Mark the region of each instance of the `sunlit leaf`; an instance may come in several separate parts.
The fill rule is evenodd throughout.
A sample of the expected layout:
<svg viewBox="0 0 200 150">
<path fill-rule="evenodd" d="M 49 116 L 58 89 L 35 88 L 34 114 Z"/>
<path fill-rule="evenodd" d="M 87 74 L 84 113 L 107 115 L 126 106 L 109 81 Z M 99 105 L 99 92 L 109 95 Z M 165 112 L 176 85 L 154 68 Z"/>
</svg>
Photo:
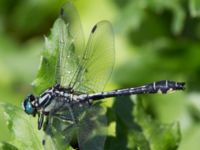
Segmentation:
<svg viewBox="0 0 200 150">
<path fill-rule="evenodd" d="M 6 142 L 0 142 L 0 149 L 3 150 L 18 150 L 16 147 L 11 144 L 10 144 Z"/>
<path fill-rule="evenodd" d="M 150 146 L 150 149 L 157 150 L 161 150 L 159 149 L 166 150 L 176 150 L 178 147 L 180 143 L 181 137 L 180 132 L 180 128 L 178 123 L 167 124 L 163 124 L 158 121 L 153 119 L 147 114 L 146 113 L 141 99 L 135 101 L 135 111 L 134 109 L 135 120 L 140 126 L 145 137 L 148 141 Z"/>
<path fill-rule="evenodd" d="M 189 3 L 189 5 L 191 16 L 195 17 L 199 17 L 200 15 L 200 1 L 198 0 L 190 0 Z"/>
<path fill-rule="evenodd" d="M 41 62 L 36 78 L 32 84 L 33 84 L 35 92 L 38 93 L 39 93 L 55 84 L 56 82 L 56 78 L 57 68 L 56 70 L 58 58 L 59 53 L 59 49 L 61 48 L 59 44 L 61 42 L 60 39 L 61 38 L 60 36 L 65 33 L 65 40 L 69 40 L 70 39 L 68 34 L 67 33 L 67 26 L 62 19 L 61 20 L 60 18 L 56 20 L 51 31 L 51 35 L 47 38 L 46 36 L 45 41 L 45 49 L 42 53 Z M 62 33 L 60 33 L 64 31 L 66 32 Z"/>
<path fill-rule="evenodd" d="M 42 138 L 42 132 L 39 132 L 36 127 L 36 122 L 35 118 L 32 118 L 32 116 L 28 116 L 19 108 L 15 106 L 8 104 L 1 103 L 0 106 L 3 111 L 5 119 L 6 122 L 10 133 L 12 136 L 12 137 L 11 141 L 6 141 L 8 142 L 15 146 L 18 149 L 31 149 L 29 150 L 41 149 L 43 148 L 41 140 Z"/>
</svg>

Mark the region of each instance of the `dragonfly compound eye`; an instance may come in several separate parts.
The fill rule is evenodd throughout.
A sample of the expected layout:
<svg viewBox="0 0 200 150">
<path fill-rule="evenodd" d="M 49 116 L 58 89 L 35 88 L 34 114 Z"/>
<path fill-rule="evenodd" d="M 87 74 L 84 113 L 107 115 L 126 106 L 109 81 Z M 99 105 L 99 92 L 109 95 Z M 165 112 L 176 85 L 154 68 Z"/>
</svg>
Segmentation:
<svg viewBox="0 0 200 150">
<path fill-rule="evenodd" d="M 23 102 L 22 106 L 24 110 L 27 114 L 35 116 L 36 112 L 36 110 L 31 103 L 35 98 L 33 95 L 29 95 Z"/>
</svg>

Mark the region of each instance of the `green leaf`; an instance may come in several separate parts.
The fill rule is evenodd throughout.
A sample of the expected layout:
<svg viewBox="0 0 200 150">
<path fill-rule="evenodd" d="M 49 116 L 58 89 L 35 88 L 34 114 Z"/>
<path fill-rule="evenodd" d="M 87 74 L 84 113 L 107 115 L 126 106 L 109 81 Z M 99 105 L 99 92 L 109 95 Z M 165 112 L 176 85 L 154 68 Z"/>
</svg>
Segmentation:
<svg viewBox="0 0 200 150">
<path fill-rule="evenodd" d="M 113 120 L 116 121 L 116 131 L 115 135 L 107 137 L 106 145 L 105 149 L 133 149 L 150 150 L 149 144 L 147 140 L 141 131 L 141 130 L 137 123 L 135 122 L 134 121 L 134 117 L 132 113 L 132 112 L 134 108 L 134 104 L 132 100 L 128 97 L 117 97 L 115 101 L 114 100 L 114 104 L 113 108 L 115 112 L 108 111 L 108 116 L 109 120 Z M 117 115 L 115 116 L 111 116 L 110 113 Z"/>
<path fill-rule="evenodd" d="M 149 143 L 147 139 L 145 139 L 145 137 L 142 132 L 130 130 L 128 133 L 128 140 L 127 138 L 128 144 L 128 148 L 130 149 L 134 149 L 138 148 L 136 149 L 147 150 L 151 150 L 150 147 Z"/>
<path fill-rule="evenodd" d="M 36 78 L 32 84 L 34 88 L 34 91 L 38 94 L 42 93 L 41 92 L 55 84 L 58 79 L 56 78 L 59 70 L 57 68 L 58 63 L 56 63 L 60 60 L 58 59 L 59 55 L 59 49 L 63 48 L 59 46 L 61 45 L 60 43 L 63 37 L 61 37 L 61 35 L 65 35 L 64 40 L 68 40 L 69 42 L 68 28 L 64 21 L 62 19 L 58 18 L 55 22 L 51 31 L 51 35 L 47 38 L 46 36 L 45 41 L 45 49 L 42 54 L 40 67 L 39 68 Z M 64 33 L 60 33 L 63 32 L 64 30 Z"/>
<path fill-rule="evenodd" d="M 139 124 L 142 129 L 143 133 L 145 137 L 149 143 L 150 147 L 150 149 L 155 150 L 175 150 L 178 148 L 181 138 L 180 132 L 180 128 L 178 123 L 167 124 L 163 124 L 156 120 L 152 119 L 150 115 L 146 114 L 143 104 L 141 99 L 139 99 L 135 101 L 135 110 L 134 108 L 135 121 Z"/>
<path fill-rule="evenodd" d="M 179 35 L 182 31 L 184 26 L 184 23 L 186 15 L 183 9 L 184 8 L 182 8 L 177 4 L 178 5 L 174 5 L 177 7 L 172 7 L 173 16 L 172 27 L 172 32 L 177 35 L 178 33 Z"/>
<path fill-rule="evenodd" d="M 200 15 L 200 1 L 198 0 L 190 0 L 189 3 L 190 13 L 192 17 L 199 17 Z"/>
<path fill-rule="evenodd" d="M 136 33 L 140 28 L 139 34 L 142 39 L 146 36 L 140 34 L 146 34 L 142 32 L 144 28 L 144 30 L 151 28 L 149 32 L 153 32 L 150 34 L 154 34 L 154 32 L 160 28 L 164 28 L 167 23 L 171 26 L 171 30 L 175 35 L 180 34 L 183 29 L 185 20 L 186 14 L 182 5 L 183 5 L 181 1 L 169 1 L 155 0 L 151 1 L 139 0 L 141 1 L 138 0 L 134 1 L 129 1 L 127 5 L 123 8 L 117 23 L 117 30 L 120 31 L 124 31 L 123 30 L 127 31 L 132 30 Z M 154 17 L 158 17 L 158 16 L 163 13 L 168 13 L 173 15 L 169 16 L 173 18 L 171 19 L 163 25 L 159 23 L 159 20 L 163 19 L 162 23 L 164 23 L 168 18 L 165 16 L 156 20 L 157 21 L 155 25 L 151 27 L 149 23 L 146 23 L 146 21 L 150 22 Z M 150 36 L 148 40 L 153 40 Z M 156 25 L 156 29 L 155 31 L 155 27 Z M 146 41 L 143 42 L 146 43 Z M 153 36 L 155 35 L 150 35 Z"/>
<path fill-rule="evenodd" d="M 43 149 L 42 142 L 42 132 L 39 132 L 37 128 L 37 123 L 35 119 L 31 116 L 27 116 L 22 110 L 15 106 L 9 104 L 1 103 L 0 104 L 0 109 L 3 110 L 4 118 L 10 133 L 12 137 L 10 141 L 8 141 L 5 143 L 3 143 L 3 147 L 9 147 L 12 149 L 27 149 L 32 150 L 39 149 Z M 7 144 L 7 142 L 12 143 L 12 146 Z"/>
<path fill-rule="evenodd" d="M 6 142 L 0 142 L 0 149 L 3 150 L 18 150 L 16 147 L 11 144 L 10 144 Z"/>
</svg>

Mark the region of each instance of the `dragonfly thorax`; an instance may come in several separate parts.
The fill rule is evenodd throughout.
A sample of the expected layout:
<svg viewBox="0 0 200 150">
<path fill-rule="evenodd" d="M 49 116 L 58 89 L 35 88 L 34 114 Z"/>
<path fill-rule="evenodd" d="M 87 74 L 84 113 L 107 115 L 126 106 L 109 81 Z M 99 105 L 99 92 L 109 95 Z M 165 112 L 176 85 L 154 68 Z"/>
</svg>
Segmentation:
<svg viewBox="0 0 200 150">
<path fill-rule="evenodd" d="M 65 103 L 71 103 L 69 102 L 73 101 L 73 93 L 71 89 L 69 88 L 64 88 L 59 85 L 56 85 L 48 89 L 41 94 L 36 101 L 33 102 L 33 104 L 37 109 L 37 111 L 43 111 L 43 113 L 47 113 L 53 109 L 57 109 L 55 108 L 60 107 Z"/>
<path fill-rule="evenodd" d="M 37 112 L 41 112 L 45 114 L 49 114 L 48 113 L 53 110 L 51 109 L 57 109 L 55 108 L 60 107 L 64 104 L 70 103 L 71 102 L 76 99 L 76 96 L 73 95 L 73 91 L 69 88 L 64 88 L 57 84 L 58 85 L 52 86 L 54 87 L 49 88 L 40 95 L 41 96 L 35 97 L 35 96 L 31 94 L 32 95 L 27 96 L 23 103 L 23 107 L 25 112 L 34 116 Z"/>
</svg>

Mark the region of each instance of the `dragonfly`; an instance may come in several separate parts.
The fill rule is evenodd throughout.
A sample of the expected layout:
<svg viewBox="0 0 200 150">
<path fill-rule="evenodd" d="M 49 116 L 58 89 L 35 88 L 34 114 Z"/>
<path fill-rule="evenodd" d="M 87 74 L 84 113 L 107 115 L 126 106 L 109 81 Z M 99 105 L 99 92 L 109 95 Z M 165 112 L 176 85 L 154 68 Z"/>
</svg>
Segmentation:
<svg viewBox="0 0 200 150">
<path fill-rule="evenodd" d="M 60 19 L 66 24 L 60 28 L 58 34 L 58 45 L 59 45 L 57 58 L 55 69 L 55 84 L 50 86 L 39 95 L 37 96 L 31 94 L 26 97 L 22 104 L 24 111 L 29 115 L 38 116 L 38 129 L 43 128 L 46 134 L 56 138 L 60 137 L 65 144 L 72 140 L 71 133 L 75 127 L 79 129 L 78 138 L 78 147 L 81 149 L 102 149 L 105 142 L 105 138 L 104 135 L 97 136 L 93 141 L 91 137 L 95 133 L 91 131 L 106 125 L 106 120 L 104 116 L 101 112 L 101 108 L 93 106 L 94 102 L 107 98 L 121 96 L 141 94 L 167 93 L 170 91 L 184 90 L 185 82 L 178 82 L 167 80 L 163 80 L 150 83 L 141 86 L 107 91 L 103 91 L 104 88 L 111 75 L 115 59 L 114 36 L 114 32 L 111 23 L 105 20 L 98 22 L 92 29 L 87 44 L 85 44 L 82 28 L 78 14 L 72 3 L 69 2 L 61 8 Z M 45 140 L 43 140 L 43 145 L 45 145 Z M 62 136 L 57 136 L 58 133 Z M 97 129 L 96 131 L 101 131 Z"/>
</svg>

